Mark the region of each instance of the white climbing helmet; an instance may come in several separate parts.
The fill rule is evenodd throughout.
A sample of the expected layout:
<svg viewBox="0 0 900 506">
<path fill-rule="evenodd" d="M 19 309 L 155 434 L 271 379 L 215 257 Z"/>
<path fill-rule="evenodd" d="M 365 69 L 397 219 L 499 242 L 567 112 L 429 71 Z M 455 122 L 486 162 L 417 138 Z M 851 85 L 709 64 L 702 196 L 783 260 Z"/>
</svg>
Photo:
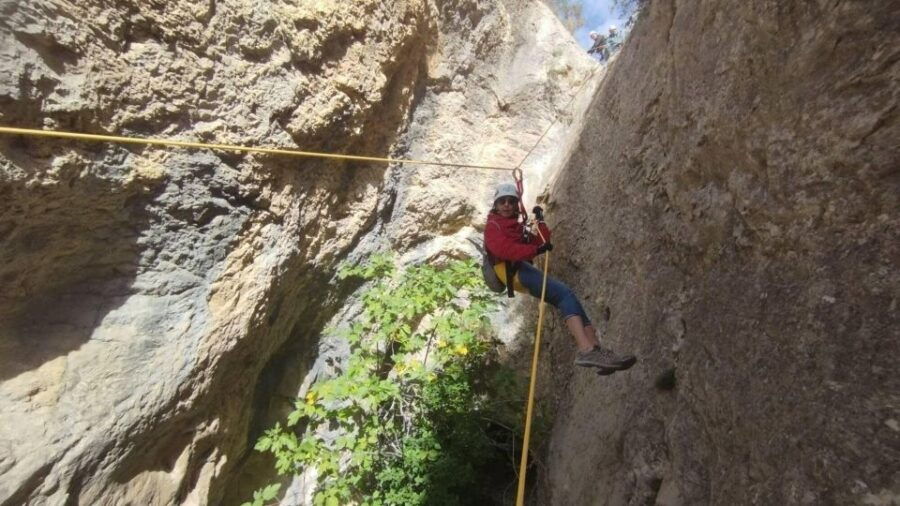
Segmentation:
<svg viewBox="0 0 900 506">
<path fill-rule="evenodd" d="M 589 33 L 589 37 L 593 40 L 597 39 L 598 35 L 599 36 L 598 32 L 594 31 L 592 31 Z"/>
<path fill-rule="evenodd" d="M 519 198 L 515 184 L 511 183 L 500 183 L 496 188 L 494 194 L 493 201 L 494 205 L 498 199 L 502 197 L 509 196 Z"/>
<path fill-rule="evenodd" d="M 611 25 L 609 29 L 610 32 L 615 32 L 617 31 L 617 27 L 615 25 Z"/>
</svg>

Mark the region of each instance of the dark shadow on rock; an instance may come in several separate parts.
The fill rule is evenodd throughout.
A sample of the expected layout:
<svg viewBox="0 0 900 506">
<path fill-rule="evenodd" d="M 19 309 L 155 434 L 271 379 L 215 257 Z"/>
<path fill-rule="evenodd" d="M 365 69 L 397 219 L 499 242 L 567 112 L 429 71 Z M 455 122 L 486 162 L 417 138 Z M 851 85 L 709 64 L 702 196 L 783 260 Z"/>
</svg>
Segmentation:
<svg viewBox="0 0 900 506">
<path fill-rule="evenodd" d="M 8 380 L 78 348 L 89 339 L 106 314 L 120 306 L 128 297 L 138 269 L 140 251 L 137 240 L 148 221 L 145 206 L 155 196 L 146 188 L 131 187 L 119 180 L 97 176 L 81 162 L 50 169 L 51 162 L 62 157 L 53 157 L 28 140 L 14 139 L 0 144 L 0 167 L 16 179 L 0 183 L 0 381 Z M 97 153 L 88 167 L 111 163 Z M 127 156 L 117 156 L 120 163 L 127 164 Z M 15 177 L 20 170 L 28 176 Z M 57 146 L 48 149 L 59 150 L 66 149 Z"/>
</svg>

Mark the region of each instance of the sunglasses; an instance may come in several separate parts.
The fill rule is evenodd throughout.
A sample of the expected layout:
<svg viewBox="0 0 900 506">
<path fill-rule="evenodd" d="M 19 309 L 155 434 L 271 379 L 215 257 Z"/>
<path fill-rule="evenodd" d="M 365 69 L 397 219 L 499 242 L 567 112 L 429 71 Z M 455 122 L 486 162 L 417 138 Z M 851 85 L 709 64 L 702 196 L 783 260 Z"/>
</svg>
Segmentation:
<svg viewBox="0 0 900 506">
<path fill-rule="evenodd" d="M 504 196 L 506 197 L 501 197 L 496 200 L 497 205 L 501 205 L 506 204 L 513 206 L 519 201 L 516 197 L 508 196 Z"/>
</svg>

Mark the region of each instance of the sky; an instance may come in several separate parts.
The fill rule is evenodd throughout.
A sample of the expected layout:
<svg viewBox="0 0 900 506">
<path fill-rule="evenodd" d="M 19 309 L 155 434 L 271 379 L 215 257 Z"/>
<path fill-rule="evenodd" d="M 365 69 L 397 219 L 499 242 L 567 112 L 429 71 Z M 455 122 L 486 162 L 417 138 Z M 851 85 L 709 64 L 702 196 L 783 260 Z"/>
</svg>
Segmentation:
<svg viewBox="0 0 900 506">
<path fill-rule="evenodd" d="M 577 30 L 574 35 L 579 44 L 587 49 L 591 47 L 592 43 L 588 35 L 590 31 L 595 31 L 606 34 L 610 25 L 615 25 L 621 30 L 627 20 L 627 16 L 621 17 L 620 12 L 613 8 L 613 0 L 583 0 L 583 13 L 585 20 L 585 26 Z"/>
</svg>

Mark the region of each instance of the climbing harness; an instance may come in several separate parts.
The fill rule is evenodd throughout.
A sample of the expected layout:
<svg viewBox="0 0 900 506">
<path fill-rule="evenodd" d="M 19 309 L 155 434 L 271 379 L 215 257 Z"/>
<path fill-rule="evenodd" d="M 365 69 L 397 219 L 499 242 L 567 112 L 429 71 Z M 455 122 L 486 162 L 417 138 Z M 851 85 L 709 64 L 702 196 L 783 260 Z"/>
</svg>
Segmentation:
<svg viewBox="0 0 900 506">
<path fill-rule="evenodd" d="M 509 287 L 515 292 L 528 293 L 528 291 L 520 282 L 516 275 L 518 270 L 518 262 L 511 263 L 515 266 L 511 269 L 506 265 L 510 262 L 501 262 L 493 264 L 493 270 L 496 276 L 503 284 L 503 290 L 497 293 L 507 292 L 508 297 L 509 295 Z M 508 279 L 512 279 L 511 283 L 507 284 Z"/>
</svg>

